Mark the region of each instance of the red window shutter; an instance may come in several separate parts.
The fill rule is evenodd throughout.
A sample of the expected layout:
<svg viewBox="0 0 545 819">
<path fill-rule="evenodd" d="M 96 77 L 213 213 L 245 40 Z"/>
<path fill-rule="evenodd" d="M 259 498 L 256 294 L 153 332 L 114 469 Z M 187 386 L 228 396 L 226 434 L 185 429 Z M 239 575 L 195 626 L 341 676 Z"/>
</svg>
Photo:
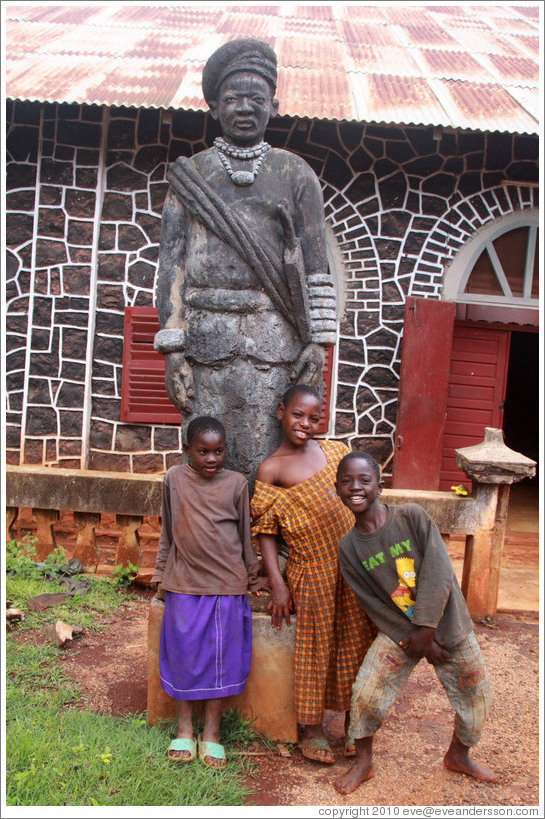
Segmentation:
<svg viewBox="0 0 545 819">
<path fill-rule="evenodd" d="M 121 420 L 134 423 L 181 424 L 181 416 L 168 397 L 166 391 L 164 381 L 164 357 L 156 352 L 153 347 L 154 336 L 159 329 L 156 307 L 126 307 L 124 318 L 124 338 L 121 407 Z M 333 348 L 327 348 L 323 373 L 324 383 L 324 395 L 318 434 L 327 433 L 329 424 L 332 372 Z"/>
<path fill-rule="evenodd" d="M 121 420 L 134 423 L 142 423 L 181 424 L 181 417 L 179 412 L 167 396 L 164 380 L 165 376 L 164 357 L 154 350 L 153 343 L 155 334 L 159 329 L 156 307 L 125 307 L 121 411 Z"/>
</svg>

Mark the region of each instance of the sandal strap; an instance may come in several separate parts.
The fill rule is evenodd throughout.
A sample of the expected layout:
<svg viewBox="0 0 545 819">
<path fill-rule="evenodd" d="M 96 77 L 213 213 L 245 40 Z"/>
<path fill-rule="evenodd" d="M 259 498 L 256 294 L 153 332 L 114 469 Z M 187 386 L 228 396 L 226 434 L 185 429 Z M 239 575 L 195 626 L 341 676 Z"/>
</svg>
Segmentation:
<svg viewBox="0 0 545 819">
<path fill-rule="evenodd" d="M 171 741 L 169 746 L 169 750 L 180 751 L 194 751 L 196 746 L 195 739 L 181 738 L 176 738 Z"/>
<path fill-rule="evenodd" d="M 222 760 L 226 758 L 224 746 L 218 743 L 207 741 L 202 741 L 202 739 L 199 743 L 199 752 L 201 757 L 208 756 L 213 758 Z"/>
</svg>

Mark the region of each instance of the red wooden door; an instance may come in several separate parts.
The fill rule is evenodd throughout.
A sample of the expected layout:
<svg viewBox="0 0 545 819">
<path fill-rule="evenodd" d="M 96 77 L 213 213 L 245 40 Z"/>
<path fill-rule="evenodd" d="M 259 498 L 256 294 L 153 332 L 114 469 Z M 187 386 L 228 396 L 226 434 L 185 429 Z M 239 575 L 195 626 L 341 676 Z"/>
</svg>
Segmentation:
<svg viewBox="0 0 545 819">
<path fill-rule="evenodd" d="M 484 328 L 455 323 L 447 403 L 447 412 L 444 435 L 439 484 L 439 490 L 449 490 L 451 486 L 462 483 L 470 488 L 467 477 L 456 465 L 454 459 L 454 449 L 479 444 L 483 440 L 485 427 L 502 428 L 509 354 L 510 330 Z"/>
<path fill-rule="evenodd" d="M 443 437 L 446 414 L 446 404 L 455 312 L 455 303 L 421 298 L 409 297 L 406 303 L 403 334 L 399 392 L 392 480 L 392 486 L 397 488 L 438 490 Z"/>
</svg>

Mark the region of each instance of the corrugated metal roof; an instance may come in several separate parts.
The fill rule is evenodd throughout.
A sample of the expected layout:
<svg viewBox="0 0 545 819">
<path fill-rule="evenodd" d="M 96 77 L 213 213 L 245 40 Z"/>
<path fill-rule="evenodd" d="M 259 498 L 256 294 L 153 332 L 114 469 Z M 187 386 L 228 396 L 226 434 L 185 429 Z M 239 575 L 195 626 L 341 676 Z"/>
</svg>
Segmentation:
<svg viewBox="0 0 545 819">
<path fill-rule="evenodd" d="M 539 68 L 541 23 L 540 3 L 483 5 L 402 4 L 275 4 L 236 5 L 228 3 L 112 3 L 2 5 L 4 24 L 6 96 L 13 99 L 207 110 L 200 87 L 203 63 L 220 44 L 237 37 L 255 36 L 268 42 L 278 54 L 280 114 L 302 117 L 370 121 L 380 123 L 440 125 L 480 130 L 537 133 L 541 94 Z"/>
</svg>

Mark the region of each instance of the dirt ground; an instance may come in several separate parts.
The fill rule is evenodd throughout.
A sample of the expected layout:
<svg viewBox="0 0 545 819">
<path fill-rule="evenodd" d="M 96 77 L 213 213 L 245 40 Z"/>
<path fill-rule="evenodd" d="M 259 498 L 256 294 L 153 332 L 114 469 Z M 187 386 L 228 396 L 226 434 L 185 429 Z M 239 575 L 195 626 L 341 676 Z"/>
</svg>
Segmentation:
<svg viewBox="0 0 545 819">
<path fill-rule="evenodd" d="M 253 794 L 247 800 L 247 806 L 450 806 L 537 806 L 539 801 L 539 631 L 537 615 L 531 613 L 499 612 L 493 628 L 477 624 L 476 631 L 492 681 L 495 697 L 491 714 L 475 756 L 501 774 L 501 781 L 495 785 L 486 785 L 445 769 L 441 761 L 452 734 L 452 711 L 430 665 L 420 663 L 375 740 L 376 776 L 351 795 L 342 798 L 333 788 L 331 782 L 351 764 L 342 755 L 342 716 L 328 711 L 326 718 L 327 735 L 338 757 L 335 766 L 322 766 L 302 758 L 297 748 L 288 759 L 275 755 L 252 757 L 257 774 L 248 780 Z M 98 635 L 85 633 L 59 653 L 64 669 L 80 686 L 86 708 L 113 714 L 144 713 L 147 705 L 147 617 L 152 591 L 140 589 L 134 605 L 122 607 L 116 617 L 105 621 L 106 628 Z"/>
</svg>

